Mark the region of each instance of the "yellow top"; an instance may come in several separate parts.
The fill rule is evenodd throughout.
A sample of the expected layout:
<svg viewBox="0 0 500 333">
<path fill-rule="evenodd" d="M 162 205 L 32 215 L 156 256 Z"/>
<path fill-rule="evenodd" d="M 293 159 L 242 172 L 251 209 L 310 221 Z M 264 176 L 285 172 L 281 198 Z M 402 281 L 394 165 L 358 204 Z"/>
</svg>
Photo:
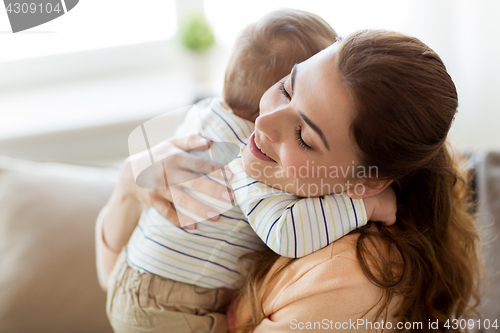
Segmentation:
<svg viewBox="0 0 500 333">
<path fill-rule="evenodd" d="M 395 298 L 389 308 L 388 324 L 385 320 L 385 310 L 377 325 L 376 315 L 381 306 L 381 302 L 377 304 L 382 295 L 382 289 L 370 282 L 363 272 L 356 256 L 356 242 L 359 235 L 353 234 L 344 237 L 324 248 L 305 257 L 298 259 L 274 278 L 270 279 L 273 273 L 286 258 L 280 258 L 268 273 L 262 286 L 269 286 L 265 295 L 263 304 L 266 317 L 253 333 L 298 332 L 325 332 L 329 331 L 342 332 L 381 332 L 383 328 L 379 325 L 384 321 L 385 331 L 390 331 L 390 325 L 394 329 L 398 324 L 391 315 L 394 311 L 399 299 Z M 241 324 L 250 315 L 246 305 L 242 300 L 234 305 L 234 320 L 236 325 Z"/>
</svg>

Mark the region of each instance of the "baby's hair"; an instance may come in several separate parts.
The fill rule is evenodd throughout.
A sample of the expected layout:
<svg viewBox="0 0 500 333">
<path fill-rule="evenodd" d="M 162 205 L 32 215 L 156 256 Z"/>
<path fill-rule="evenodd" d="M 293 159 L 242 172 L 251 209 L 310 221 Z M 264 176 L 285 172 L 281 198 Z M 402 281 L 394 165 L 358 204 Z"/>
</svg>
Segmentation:
<svg viewBox="0 0 500 333">
<path fill-rule="evenodd" d="M 294 65 L 304 61 L 332 44 L 336 41 L 337 35 L 333 28 L 325 21 L 317 15 L 303 11 L 290 9 L 281 9 L 270 13 L 241 31 L 236 40 L 226 68 L 223 93 L 224 100 L 231 108 L 235 114 L 243 118 L 254 121 L 259 113 L 259 102 L 265 91 L 289 73 Z"/>
</svg>

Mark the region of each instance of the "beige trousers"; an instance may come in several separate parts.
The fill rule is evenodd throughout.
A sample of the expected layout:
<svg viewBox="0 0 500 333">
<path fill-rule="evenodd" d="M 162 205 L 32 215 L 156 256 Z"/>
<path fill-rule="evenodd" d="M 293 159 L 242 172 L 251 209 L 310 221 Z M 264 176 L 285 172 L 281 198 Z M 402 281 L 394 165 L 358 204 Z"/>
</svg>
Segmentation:
<svg viewBox="0 0 500 333">
<path fill-rule="evenodd" d="M 224 333 L 228 332 L 225 312 L 233 296 L 234 291 L 225 288 L 211 289 L 196 286 L 164 278 L 148 273 L 143 273 L 128 265 L 126 257 L 126 248 L 123 249 L 111 273 L 108 283 L 106 310 L 109 319 L 115 333 L 133 332 L 202 333 Z"/>
</svg>

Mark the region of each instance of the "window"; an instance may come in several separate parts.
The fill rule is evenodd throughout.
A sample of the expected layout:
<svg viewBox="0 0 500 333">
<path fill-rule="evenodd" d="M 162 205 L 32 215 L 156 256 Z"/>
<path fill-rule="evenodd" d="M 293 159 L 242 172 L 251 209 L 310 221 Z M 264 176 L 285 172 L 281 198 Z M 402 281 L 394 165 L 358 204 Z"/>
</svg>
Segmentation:
<svg viewBox="0 0 500 333">
<path fill-rule="evenodd" d="M 386 0 L 377 1 L 367 0 L 350 1 L 292 0 L 265 0 L 243 1 L 219 0 L 205 0 L 205 10 L 207 17 L 213 26 L 219 42 L 225 46 L 231 46 L 238 32 L 247 25 L 273 10 L 281 8 L 294 8 L 318 14 L 324 19 L 341 35 L 363 28 L 381 28 L 401 31 L 411 24 L 411 11 L 414 1 Z"/>
<path fill-rule="evenodd" d="M 4 6 L 0 4 L 0 41 L 2 48 L 0 55 L 0 62 L 97 49 L 144 43 L 153 41 L 170 39 L 176 34 L 177 26 L 175 0 L 150 0 L 146 1 L 128 0 L 118 0 L 90 1 L 82 0 L 70 11 L 54 20 L 28 30 L 12 34 L 8 17 Z M 20 0 L 19 2 L 29 2 L 31 0 Z"/>
</svg>

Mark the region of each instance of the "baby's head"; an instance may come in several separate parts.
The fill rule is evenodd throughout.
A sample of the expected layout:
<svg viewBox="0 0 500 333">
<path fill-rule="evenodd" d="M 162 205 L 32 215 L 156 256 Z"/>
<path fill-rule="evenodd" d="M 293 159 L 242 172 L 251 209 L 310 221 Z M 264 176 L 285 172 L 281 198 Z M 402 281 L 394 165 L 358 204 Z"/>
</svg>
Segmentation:
<svg viewBox="0 0 500 333">
<path fill-rule="evenodd" d="M 317 15 L 299 10 L 287 9 L 282 9 L 270 13 L 246 28 L 240 33 L 234 45 L 226 69 L 223 93 L 224 100 L 231 108 L 236 115 L 252 121 L 259 115 L 259 102 L 264 92 L 289 73 L 293 66 L 306 60 L 335 42 L 337 35 L 330 25 Z"/>
</svg>

